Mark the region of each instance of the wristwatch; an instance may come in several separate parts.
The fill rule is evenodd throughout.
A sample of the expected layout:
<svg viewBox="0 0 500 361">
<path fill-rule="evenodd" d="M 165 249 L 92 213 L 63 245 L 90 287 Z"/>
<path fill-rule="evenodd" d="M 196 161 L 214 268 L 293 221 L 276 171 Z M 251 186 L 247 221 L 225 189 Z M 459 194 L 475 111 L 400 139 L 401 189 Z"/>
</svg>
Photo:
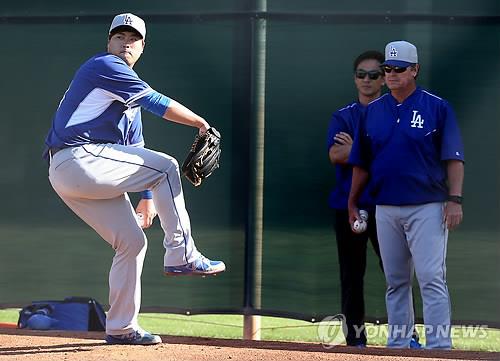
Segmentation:
<svg viewBox="0 0 500 361">
<path fill-rule="evenodd" d="M 458 204 L 462 204 L 463 202 L 463 197 L 458 195 L 448 195 L 447 200 Z"/>
</svg>

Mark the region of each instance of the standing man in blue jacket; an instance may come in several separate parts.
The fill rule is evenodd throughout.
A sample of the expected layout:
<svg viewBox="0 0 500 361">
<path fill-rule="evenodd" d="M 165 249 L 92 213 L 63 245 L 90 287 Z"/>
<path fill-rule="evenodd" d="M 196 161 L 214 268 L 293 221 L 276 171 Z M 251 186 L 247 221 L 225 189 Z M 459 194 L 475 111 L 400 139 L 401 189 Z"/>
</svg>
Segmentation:
<svg viewBox="0 0 500 361">
<path fill-rule="evenodd" d="M 407 41 L 395 41 L 386 44 L 383 67 L 386 84 L 391 91 L 371 103 L 367 108 L 354 141 L 349 161 L 353 166 L 352 186 L 348 203 L 350 223 L 360 218 L 358 204 L 364 187 L 370 178 L 370 189 L 375 201 L 379 244 L 387 283 L 386 300 L 389 328 L 388 347 L 409 348 L 414 325 L 414 316 L 412 310 L 412 280 L 415 272 L 421 290 L 426 337 L 426 349 L 451 349 L 451 307 L 446 281 L 446 254 L 448 233 L 462 222 L 462 188 L 464 173 L 463 145 L 454 112 L 445 100 L 417 86 L 416 81 L 419 70 L 417 48 Z"/>
<path fill-rule="evenodd" d="M 349 223 L 347 204 L 351 184 L 352 172 L 352 166 L 347 163 L 360 118 L 367 104 L 380 96 L 384 82 L 384 75 L 380 67 L 384 60 L 384 55 L 378 51 L 365 51 L 356 58 L 353 65 L 354 81 L 358 95 L 357 100 L 340 109 L 333 113 L 328 129 L 327 146 L 330 161 L 335 167 L 336 184 L 329 197 L 329 204 L 335 213 L 335 231 L 339 263 L 341 294 L 341 311 L 345 317 L 347 329 L 346 342 L 347 346 L 366 346 L 367 342 L 364 321 L 365 313 L 364 290 L 364 278 L 366 267 L 367 244 L 369 239 L 382 269 L 383 269 L 376 232 L 375 213 L 375 206 L 368 192 L 364 192 L 360 200 L 360 207 L 368 212 L 369 218 L 367 231 L 358 234 L 353 232 Z"/>
</svg>

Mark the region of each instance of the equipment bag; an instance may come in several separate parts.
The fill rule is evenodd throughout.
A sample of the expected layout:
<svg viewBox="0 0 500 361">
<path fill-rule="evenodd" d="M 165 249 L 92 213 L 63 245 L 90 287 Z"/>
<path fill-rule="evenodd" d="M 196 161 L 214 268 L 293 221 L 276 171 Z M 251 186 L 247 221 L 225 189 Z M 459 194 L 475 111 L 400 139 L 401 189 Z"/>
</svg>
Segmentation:
<svg viewBox="0 0 500 361">
<path fill-rule="evenodd" d="M 33 301 L 30 305 L 23 307 L 20 311 L 18 322 L 18 328 L 26 328 L 44 330 L 66 330 L 89 331 L 105 331 L 106 321 L 106 315 L 101 305 L 95 299 L 87 297 L 68 297 L 61 301 Z"/>
</svg>

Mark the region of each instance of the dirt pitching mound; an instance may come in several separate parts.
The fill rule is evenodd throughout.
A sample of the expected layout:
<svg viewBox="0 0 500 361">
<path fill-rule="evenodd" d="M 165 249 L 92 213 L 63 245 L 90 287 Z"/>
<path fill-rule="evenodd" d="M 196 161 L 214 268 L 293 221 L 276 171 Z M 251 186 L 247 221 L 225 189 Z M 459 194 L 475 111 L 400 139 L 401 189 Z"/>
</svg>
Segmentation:
<svg viewBox="0 0 500 361">
<path fill-rule="evenodd" d="M 379 361 L 410 360 L 500 360 L 500 353 L 459 351 L 397 350 L 378 347 L 370 347 L 363 349 L 341 346 L 328 349 L 319 344 L 309 343 L 262 341 L 252 341 L 204 338 L 182 337 L 162 335 L 163 344 L 152 346 L 108 346 L 103 341 L 104 334 L 97 332 L 78 333 L 74 332 L 40 331 L 33 331 L 13 329 L 0 330 L 0 360 L 60 361 L 64 360 L 87 361 L 117 361 L 134 360 L 147 361 L 170 360 L 198 360 L 203 361 L 214 360 L 261 360 L 284 361 L 306 361 L 327 360 L 334 361 L 375 360 Z"/>
</svg>

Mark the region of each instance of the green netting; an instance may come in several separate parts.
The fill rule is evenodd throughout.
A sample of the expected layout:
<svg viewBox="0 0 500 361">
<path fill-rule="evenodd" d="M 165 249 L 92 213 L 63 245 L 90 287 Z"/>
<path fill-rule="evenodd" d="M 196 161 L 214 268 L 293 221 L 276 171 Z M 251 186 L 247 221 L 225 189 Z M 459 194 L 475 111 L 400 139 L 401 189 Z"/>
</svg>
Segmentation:
<svg viewBox="0 0 500 361">
<path fill-rule="evenodd" d="M 500 39 L 497 25 L 475 26 L 425 23 L 391 24 L 321 24 L 280 22 L 274 21 L 268 26 L 268 84 L 266 98 L 265 218 L 263 282 L 267 291 L 263 293 L 262 308 L 281 309 L 285 303 L 288 309 L 298 313 L 306 309 L 321 315 L 339 311 L 339 279 L 332 211 L 328 209 L 326 199 L 334 181 L 334 170 L 329 164 L 326 147 L 326 132 L 331 113 L 352 101 L 356 95 L 351 72 L 353 57 L 367 49 L 382 49 L 387 42 L 396 39 L 407 39 L 418 44 L 422 68 L 418 83 L 450 101 L 456 112 L 463 134 L 466 152 L 466 168 L 464 194 L 466 199 L 464 222 L 458 230 L 451 233 L 448 250 L 448 277 L 454 320 L 499 321 L 496 310 L 500 294 L 500 284 L 497 280 L 500 231 L 497 220 L 500 210 L 498 144 L 495 139 L 499 133 L 498 122 L 493 120 L 500 109 L 498 102 L 500 77 L 497 73 Z M 383 295 L 385 286 L 378 270 L 373 252 L 369 251 L 371 259 L 365 282 L 368 299 L 367 311 L 373 318 L 385 315 Z M 487 47 L 490 51 L 479 61 L 477 50 Z M 417 297 L 417 316 L 422 317 L 420 301 Z M 291 268 L 300 267 L 296 272 L 289 272 Z"/>
<path fill-rule="evenodd" d="M 464 136 L 466 154 L 465 221 L 458 231 L 451 233 L 448 250 L 448 277 L 454 320 L 474 320 L 499 325 L 498 303 L 500 299 L 499 264 L 500 168 L 498 145 L 500 102 L 500 23 L 491 21 L 453 22 L 421 20 L 386 22 L 374 18 L 368 23 L 322 21 L 316 18 L 287 20 L 285 16 L 267 21 L 267 58 L 263 249 L 261 303 L 257 309 L 245 308 L 245 273 L 249 210 L 250 142 L 253 126 L 250 120 L 251 18 L 235 14 L 233 19 L 201 21 L 195 17 L 169 22 L 157 15 L 171 11 L 208 11 L 201 4 L 188 8 L 169 3 L 163 7 L 147 9 L 156 17 L 148 25 L 147 50 L 135 69 L 152 87 L 173 97 L 210 119 L 223 133 L 223 153 L 220 167 L 200 190 L 184 183 L 186 200 L 198 246 L 209 257 L 224 259 L 229 269 L 223 276 L 209 279 L 167 278 L 162 275 L 162 236 L 158 224 L 148 231 L 149 247 L 143 275 L 143 309 L 215 312 L 250 312 L 285 315 L 308 319 L 340 312 L 339 277 L 332 211 L 327 208 L 327 195 L 334 183 L 333 169 L 329 164 L 324 141 L 331 113 L 355 98 L 351 69 L 353 57 L 368 48 L 382 49 L 387 41 L 404 38 L 417 44 L 422 65 L 419 83 L 452 102 Z M 107 274 L 114 252 L 62 204 L 50 187 L 40 154 L 51 117 L 75 70 L 85 59 L 105 48 L 108 22 L 98 17 L 91 21 L 29 22 L 30 15 L 102 14 L 115 11 L 91 3 L 84 12 L 68 7 L 63 10 L 5 8 L 0 28 L 7 35 L 2 63 L 5 70 L 0 87 L 3 130 L 0 135 L 0 155 L 3 166 L 0 193 L 4 206 L 0 210 L 0 305 L 21 305 L 36 299 L 86 295 L 107 303 Z M 146 145 L 182 159 L 188 149 L 194 130 L 165 122 L 144 112 Z M 384 279 L 370 250 L 365 282 L 367 315 L 371 318 L 385 318 Z M 328 6 L 331 2 L 268 2 L 270 11 L 316 11 L 384 14 L 379 4 L 361 11 L 349 5 Z M 460 1 L 447 13 L 500 16 L 500 12 L 493 2 L 478 3 L 472 8 L 469 2 Z M 394 7 L 393 13 L 447 14 L 445 6 L 422 1 L 420 5 Z M 220 2 L 217 11 L 250 9 L 249 2 Z M 10 24 L 7 16 L 26 16 L 25 20 Z"/>
<path fill-rule="evenodd" d="M 2 118 L 6 127 L 1 135 L 4 170 L 2 174 L 2 195 L 9 206 L 2 208 L 0 232 L 3 250 L 0 254 L 0 304 L 25 303 L 35 299 L 90 294 L 107 304 L 107 276 L 113 252 L 91 229 L 87 227 L 58 199 L 47 181 L 47 166 L 41 158 L 44 138 L 58 103 L 78 66 L 91 55 L 105 49 L 107 24 L 59 24 L 29 25 L 2 25 L 2 30 L 10 36 L 5 50 L 12 54 L 3 64 L 9 71 L 0 86 L 6 107 Z M 185 196 L 193 227 L 193 233 L 199 247 L 209 257 L 225 259 L 230 270 L 225 277 L 204 280 L 167 278 L 163 276 L 163 240 L 158 223 L 148 234 L 149 248 L 143 278 L 144 307 L 211 308 L 240 308 L 243 303 L 243 280 L 246 203 L 246 189 L 236 188 L 234 172 L 239 169 L 233 148 L 241 145 L 232 134 L 240 132 L 241 123 L 233 122 L 233 106 L 235 95 L 233 88 L 233 22 L 171 25 L 158 23 L 150 24 L 145 54 L 135 69 L 152 87 L 173 97 L 203 115 L 224 134 L 222 166 L 199 190 L 185 182 Z M 173 124 L 144 112 L 144 131 L 147 145 L 183 159 L 187 153 L 196 132 L 191 128 Z M 57 43 L 57 52 L 47 51 L 48 41 Z M 31 45 L 26 47 L 26 38 Z"/>
</svg>

